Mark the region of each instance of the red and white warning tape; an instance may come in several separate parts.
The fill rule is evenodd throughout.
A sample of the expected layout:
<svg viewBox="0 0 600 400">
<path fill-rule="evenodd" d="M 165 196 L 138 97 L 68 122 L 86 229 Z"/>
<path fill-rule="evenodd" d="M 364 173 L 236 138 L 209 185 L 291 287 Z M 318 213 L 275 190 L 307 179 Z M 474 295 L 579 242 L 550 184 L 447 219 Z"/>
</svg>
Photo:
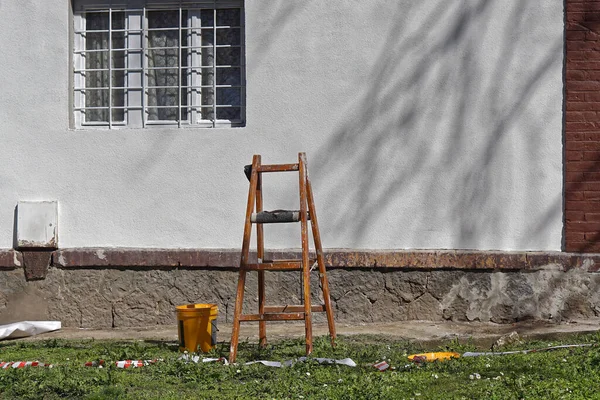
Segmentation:
<svg viewBox="0 0 600 400">
<path fill-rule="evenodd" d="M 117 368 L 122 368 L 126 369 L 131 367 L 133 368 L 137 368 L 150 365 L 150 364 L 154 364 L 159 360 L 156 359 L 152 360 L 129 360 L 117 361 L 115 364 Z"/>
<path fill-rule="evenodd" d="M 137 368 L 157 363 L 159 361 L 163 361 L 158 359 L 152 360 L 128 360 L 116 361 L 114 365 L 118 368 L 124 368 L 122 369 L 133 368 Z M 87 367 L 95 367 L 102 368 L 105 364 L 105 360 L 100 360 L 96 361 L 86 362 L 84 365 Z"/>
<path fill-rule="evenodd" d="M 54 366 L 53 365 L 45 363 L 41 363 L 37 361 L 20 361 L 16 362 L 0 362 L 0 369 L 18 368 L 33 367 L 46 367 L 51 368 Z"/>
<path fill-rule="evenodd" d="M 83 365 L 85 366 L 88 367 L 103 367 L 105 362 L 104 360 L 97 360 L 99 361 L 95 361 L 87 362 Z"/>
</svg>

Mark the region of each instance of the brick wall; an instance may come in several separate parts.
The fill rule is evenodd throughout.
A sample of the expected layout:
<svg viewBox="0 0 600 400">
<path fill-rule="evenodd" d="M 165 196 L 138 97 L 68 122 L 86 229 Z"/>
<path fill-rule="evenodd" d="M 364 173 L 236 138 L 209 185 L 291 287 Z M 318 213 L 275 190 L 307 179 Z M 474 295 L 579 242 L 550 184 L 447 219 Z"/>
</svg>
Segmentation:
<svg viewBox="0 0 600 400">
<path fill-rule="evenodd" d="M 565 118 L 565 251 L 574 252 L 600 252 L 600 0 L 566 0 L 566 52 L 565 79 L 566 85 Z"/>
</svg>

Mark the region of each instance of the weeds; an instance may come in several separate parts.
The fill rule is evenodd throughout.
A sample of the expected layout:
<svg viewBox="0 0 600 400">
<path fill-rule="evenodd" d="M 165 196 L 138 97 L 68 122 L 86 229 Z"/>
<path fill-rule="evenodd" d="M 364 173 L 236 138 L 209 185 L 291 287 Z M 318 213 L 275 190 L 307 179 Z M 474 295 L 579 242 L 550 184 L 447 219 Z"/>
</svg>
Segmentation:
<svg viewBox="0 0 600 400">
<path fill-rule="evenodd" d="M 197 398 L 284 399 L 408 399 L 475 398 L 498 399 L 533 398 L 595 398 L 600 382 L 600 347 L 564 349 L 550 352 L 467 358 L 418 365 L 407 362 L 407 354 L 425 351 L 477 351 L 471 342 L 449 341 L 436 348 L 424 348 L 418 344 L 391 340 L 382 336 L 363 336 L 339 337 L 337 348 L 332 349 L 327 337 L 316 338 L 313 357 L 351 358 L 359 365 L 355 368 L 339 365 L 321 365 L 310 361 L 283 368 L 270 368 L 259 364 L 243 365 L 245 361 L 261 359 L 281 361 L 303 356 L 304 344 L 303 340 L 288 340 L 270 344 L 265 350 L 245 341 L 239 345 L 238 365 L 227 366 L 217 363 L 186 363 L 180 360 L 176 344 L 168 342 L 69 341 L 60 340 L 5 342 L 0 344 L 0 361 L 36 360 L 53 364 L 54 368 L 32 368 L 0 370 L 0 394 L 2 398 L 37 399 L 79 398 L 96 399 L 193 399 Z M 568 343 L 599 343 L 600 335 L 572 336 L 558 341 L 538 341 L 511 345 L 509 349 L 539 348 Z M 164 361 L 137 369 L 117 369 L 113 362 L 125 359 L 160 359 Z M 395 368 L 382 373 L 371 367 L 374 362 L 387 360 Z M 208 356 L 227 356 L 227 343 L 221 343 Z M 105 368 L 85 368 L 85 362 L 99 359 L 106 360 Z"/>
</svg>

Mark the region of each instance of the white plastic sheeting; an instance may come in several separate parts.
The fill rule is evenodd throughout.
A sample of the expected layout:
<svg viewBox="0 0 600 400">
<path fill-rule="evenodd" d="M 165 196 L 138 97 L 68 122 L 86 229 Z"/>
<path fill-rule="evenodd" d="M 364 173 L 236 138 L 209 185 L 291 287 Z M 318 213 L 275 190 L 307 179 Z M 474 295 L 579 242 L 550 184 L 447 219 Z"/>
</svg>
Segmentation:
<svg viewBox="0 0 600 400">
<path fill-rule="evenodd" d="M 61 329 L 61 321 L 23 321 L 4 325 L 0 325 L 0 340 L 26 337 Z"/>
</svg>

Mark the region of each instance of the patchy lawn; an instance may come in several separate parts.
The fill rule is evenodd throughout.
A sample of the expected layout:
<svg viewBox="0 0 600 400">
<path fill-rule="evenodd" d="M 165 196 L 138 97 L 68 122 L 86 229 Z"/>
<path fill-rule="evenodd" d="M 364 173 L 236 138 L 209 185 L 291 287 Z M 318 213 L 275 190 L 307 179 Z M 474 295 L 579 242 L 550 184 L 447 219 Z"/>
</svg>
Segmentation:
<svg viewBox="0 0 600 400">
<path fill-rule="evenodd" d="M 10 342 L 0 342 L 0 361 L 37 361 L 53 364 L 53 368 L 0 369 L 0 393 L 2 398 L 37 399 L 71 398 L 110 399 L 260 398 L 269 399 L 389 399 L 484 398 L 488 399 L 557 398 L 587 399 L 600 397 L 600 347 L 594 346 L 524 354 L 462 358 L 418 365 L 407 361 L 408 354 L 426 351 L 477 351 L 470 343 L 449 342 L 437 348 L 423 348 L 417 344 L 374 336 L 339 337 L 337 349 L 332 350 L 327 337 L 316 338 L 314 357 L 351 358 L 359 365 L 354 368 L 342 365 L 320 365 L 313 361 L 282 368 L 268 367 L 260 364 L 242 365 L 245 361 L 260 360 L 285 361 L 303 356 L 304 340 L 289 340 L 273 343 L 266 349 L 260 349 L 254 344 L 240 343 L 238 365 L 227 366 L 220 363 L 187 363 L 180 361 L 176 343 L 144 341 L 117 342 L 113 341 L 49 340 Z M 543 348 L 553 345 L 581 343 L 600 344 L 600 335 L 566 337 L 558 341 L 538 341 L 509 346 L 503 350 Z M 157 363 L 140 368 L 118 369 L 113 362 L 126 359 L 141 360 L 163 359 Z M 227 356 L 228 343 L 222 343 L 207 357 Z M 385 359 L 394 368 L 380 373 L 371 364 Z M 105 360 L 104 368 L 84 367 L 85 362 Z"/>
</svg>

